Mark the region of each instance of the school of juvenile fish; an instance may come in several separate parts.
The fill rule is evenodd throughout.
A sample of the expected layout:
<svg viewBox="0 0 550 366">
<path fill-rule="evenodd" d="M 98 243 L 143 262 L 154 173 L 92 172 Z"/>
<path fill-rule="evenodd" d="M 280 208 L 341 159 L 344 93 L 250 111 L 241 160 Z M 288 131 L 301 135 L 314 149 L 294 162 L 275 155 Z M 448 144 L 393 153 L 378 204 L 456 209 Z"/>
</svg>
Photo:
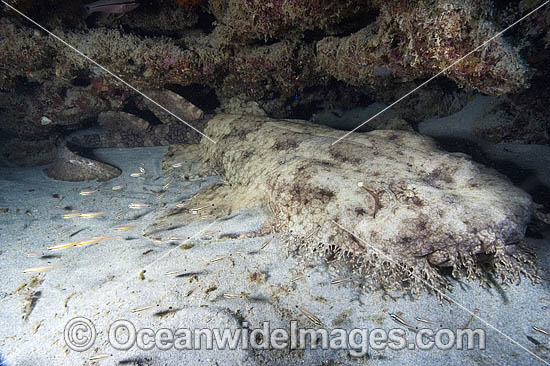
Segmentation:
<svg viewBox="0 0 550 366">
<path fill-rule="evenodd" d="M 100 235 L 89 238 L 78 240 L 47 247 L 47 251 L 56 251 L 74 247 L 82 247 L 98 243 L 102 241 L 117 239 L 114 237 L 104 235 Z M 64 219 L 79 218 L 91 219 L 105 214 L 107 211 L 89 212 L 83 212 L 73 211 L 62 216 Z M 32 267 L 23 270 L 23 273 L 34 273 L 47 271 L 55 267 L 55 265 L 50 265 L 46 266 Z M 145 203 L 133 203 L 128 206 L 131 209 L 141 209 L 150 207 L 150 205 Z M 117 231 L 124 231 L 133 229 L 137 227 L 136 225 L 124 225 L 113 228 Z M 26 257 L 33 257 L 38 258 L 47 256 L 48 254 L 37 252 L 29 252 Z M 141 177 L 147 172 L 143 167 L 139 167 L 139 173 L 129 174 L 133 177 Z M 97 192 L 96 190 L 84 190 L 79 192 L 79 195 L 84 196 L 89 196 Z M 101 1 L 90 5 L 97 6 L 98 8 L 115 2 Z M 116 185 L 110 188 L 114 191 L 117 191 L 123 189 L 123 185 Z M 79 229 L 76 233 L 77 233 L 85 229 Z M 164 187 L 168 188 L 169 184 Z"/>
</svg>

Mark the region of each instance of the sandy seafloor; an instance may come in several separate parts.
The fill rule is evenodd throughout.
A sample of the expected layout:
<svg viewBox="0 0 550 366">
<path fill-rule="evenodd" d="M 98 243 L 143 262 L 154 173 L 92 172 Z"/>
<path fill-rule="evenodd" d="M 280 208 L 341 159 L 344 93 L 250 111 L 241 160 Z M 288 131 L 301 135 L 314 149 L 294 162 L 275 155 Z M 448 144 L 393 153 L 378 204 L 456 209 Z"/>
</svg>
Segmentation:
<svg viewBox="0 0 550 366">
<path fill-rule="evenodd" d="M 223 220 L 205 219 L 182 223 L 182 227 L 163 234 L 180 240 L 155 241 L 142 236 L 144 231 L 162 212 L 212 184 L 221 182 L 217 176 L 187 181 L 175 179 L 162 198 L 156 194 L 170 179 L 161 172 L 161 161 L 167 148 L 97 149 L 96 156 L 123 169 L 122 176 L 105 183 L 92 182 L 72 183 L 55 181 L 47 177 L 40 168 L 0 168 L 0 208 L 9 208 L 8 212 L 0 213 L 0 350 L 9 365 L 287 365 L 292 364 L 315 365 L 540 365 L 545 364 L 508 338 L 550 362 L 550 337 L 534 330 L 533 326 L 550 330 L 550 232 L 545 233 L 545 238 L 529 238 L 528 242 L 536 248 L 542 279 L 536 286 L 526 279 L 517 286 L 483 289 L 476 283 L 455 282 L 451 297 L 497 329 L 492 329 L 456 305 L 441 304 L 435 296 L 426 294 L 412 299 L 400 293 L 363 292 L 346 283 L 337 285 L 329 283 L 335 278 L 321 266 L 305 268 L 282 252 L 276 235 L 266 248 L 259 249 L 268 237 L 213 240 L 225 234 L 239 234 L 258 230 L 266 219 L 265 212 L 244 211 Z M 271 321 L 271 327 L 288 327 L 290 319 L 297 319 L 302 327 L 314 326 L 297 307 L 316 315 L 330 331 L 340 319 L 342 328 L 406 328 L 391 319 L 389 313 L 398 313 L 412 325 L 434 329 L 484 328 L 486 333 L 486 350 L 370 350 L 365 358 L 352 358 L 347 351 L 329 350 L 284 351 L 264 350 L 140 350 L 137 346 L 125 351 L 114 350 L 107 342 L 109 324 L 121 319 L 129 320 L 138 328 L 237 328 L 243 320 L 255 328 L 265 321 Z M 85 317 L 94 323 L 97 335 L 94 345 L 85 352 L 70 351 L 63 338 L 65 325 L 74 317 Z M 481 110 L 477 103 L 487 103 L 477 98 L 455 116 L 421 123 L 420 131 L 435 136 L 450 134 Z M 517 164 L 529 164 L 538 180 L 548 183 L 550 153 L 547 147 L 518 146 L 511 146 L 523 154 Z M 43 281 L 36 289 L 40 295 L 26 322 L 21 319 L 24 291 L 14 292 L 34 275 L 22 273 L 25 268 L 55 265 L 40 275 Z M 99 235 L 112 236 L 116 239 L 48 253 L 46 247 Z M 64 219 L 66 205 L 80 212 L 106 211 L 104 215 L 89 219 L 81 218 Z M 128 204 L 137 202 L 149 203 L 152 209 L 128 210 Z M 250 281 L 250 273 L 266 273 L 265 282 Z M 121 225 L 136 225 L 135 229 L 119 232 L 113 229 Z M 142 178 L 129 177 L 141 167 L 146 171 Z M 32 252 L 52 254 L 44 258 L 26 256 Z M 224 293 L 241 294 L 249 296 L 225 299 Z M 177 246 L 183 242 L 195 245 L 183 251 Z M 486 151 L 498 154 L 499 147 L 485 146 Z M 415 333 L 407 329 L 407 341 L 414 341 Z M 180 168 L 182 175 L 190 169 L 191 161 Z M 109 355 L 98 361 L 90 361 L 90 356 Z M 422 324 L 416 317 L 432 320 L 434 324 Z M 96 191 L 88 196 L 79 195 L 82 190 Z M 132 309 L 151 305 L 150 309 L 136 312 Z M 179 271 L 181 276 L 167 275 L 167 271 Z M 123 185 L 123 190 L 113 191 L 115 185 Z M 221 256 L 231 256 L 219 261 L 210 261 Z M 293 281 L 300 272 L 306 276 Z"/>
</svg>

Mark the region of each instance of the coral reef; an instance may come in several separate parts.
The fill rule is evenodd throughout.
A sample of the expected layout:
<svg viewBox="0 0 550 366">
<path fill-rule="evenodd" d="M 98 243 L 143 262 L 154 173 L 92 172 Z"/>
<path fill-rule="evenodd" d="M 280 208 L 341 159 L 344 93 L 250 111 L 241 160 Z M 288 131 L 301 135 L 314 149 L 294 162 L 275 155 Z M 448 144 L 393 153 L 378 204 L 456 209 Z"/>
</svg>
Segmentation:
<svg viewBox="0 0 550 366">
<path fill-rule="evenodd" d="M 304 258 L 322 258 L 337 267 L 351 268 L 353 275 L 368 287 L 406 288 L 413 292 L 448 286 L 448 281 L 438 268 L 449 267 L 455 277 L 487 280 L 487 273 L 494 272 L 505 281 L 518 281 L 523 272 L 531 277 L 533 268 L 528 256 L 518 248 L 533 210 L 533 204 L 529 196 L 495 171 L 473 162 L 467 156 L 440 151 L 431 139 L 406 131 L 377 131 L 349 136 L 345 142 L 332 145 L 341 134 L 337 131 L 296 120 L 277 120 L 261 117 L 218 115 L 211 119 L 205 131 L 218 143 L 202 139 L 201 146 L 204 163 L 223 178 L 231 188 L 233 201 L 259 201 L 271 209 L 274 215 L 274 229 L 281 234 L 289 250 Z M 210 202 L 214 193 L 210 192 L 203 204 Z"/>
<path fill-rule="evenodd" d="M 104 128 L 107 132 L 78 134 L 69 137 L 68 140 L 72 143 L 80 146 L 93 148 L 102 147 L 128 147 L 151 146 L 161 146 L 186 143 L 199 143 L 201 135 L 192 128 L 202 131 L 205 124 L 203 111 L 179 95 L 168 90 L 160 90 L 147 93 L 181 119 L 176 118 L 147 99 L 141 98 L 135 100 L 134 113 L 130 113 L 122 111 L 113 111 L 100 113 L 98 120 L 99 125 Z M 150 122 L 140 117 L 139 115 L 149 118 Z"/>
<path fill-rule="evenodd" d="M 34 141 L 22 140 L 18 138 L 13 138 L 2 144 L 0 148 L 0 154 L 3 159 L 11 164 L 22 167 L 28 167 L 44 165 L 52 163 L 56 157 L 56 151 L 57 147 L 56 143 L 58 138 L 55 136 L 45 140 Z"/>
<path fill-rule="evenodd" d="M 121 130 L 128 130 L 133 132 L 138 133 L 146 131 L 150 128 L 150 124 L 148 122 L 137 116 L 129 113 L 123 112 L 117 112 L 112 111 L 101 113 L 98 117 L 98 123 L 103 127 L 108 130 L 114 131 Z"/>
<path fill-rule="evenodd" d="M 370 2 L 355 0 L 348 0 L 335 2 L 330 0 L 304 1 L 298 0 L 269 0 L 265 1 L 253 0 L 242 1 L 236 0 L 214 0 L 209 3 L 212 12 L 222 25 L 215 30 L 216 34 L 225 42 L 249 43 L 258 40 L 270 41 L 274 39 L 301 37 L 305 31 L 335 31 L 336 25 L 367 15 L 372 9 Z"/>
<path fill-rule="evenodd" d="M 2 108 L 0 130 L 7 134 L 29 140 L 39 140 L 47 138 L 61 130 L 72 131 L 81 128 L 98 117 L 100 113 L 114 107 L 97 93 L 87 88 L 72 85 L 64 81 L 45 81 L 43 82 L 32 82 L 14 86 L 15 92 L 0 93 L 0 101 Z"/>
<path fill-rule="evenodd" d="M 496 34 L 498 30 L 493 23 L 486 19 L 490 3 L 486 2 L 470 1 L 461 2 L 450 0 L 440 0 L 435 2 L 420 1 L 413 3 L 405 1 L 380 2 L 380 15 L 376 22 L 347 37 L 327 37 L 317 43 L 320 67 L 329 74 L 352 85 L 363 86 L 397 80 L 407 81 L 430 76 L 442 70 L 480 45 L 490 35 Z M 445 75 L 464 87 L 491 94 L 501 94 L 522 89 L 528 85 L 528 68 L 520 59 L 518 53 L 499 38 L 478 52 L 474 53 L 455 66 L 446 71 Z"/>
<path fill-rule="evenodd" d="M 550 113 L 550 106 L 547 102 L 550 98 L 550 8 L 546 6 L 533 14 L 533 20 L 519 24 L 516 37 L 520 39 L 519 48 L 533 71 L 531 87 L 517 93 L 504 95 L 499 98 L 499 103 L 495 107 L 501 123 L 493 128 L 479 130 L 478 136 L 493 142 L 516 142 L 534 144 L 548 144 L 550 140 L 550 121 L 547 117 Z M 512 2 L 508 8 L 509 16 L 505 17 L 508 21 L 519 14 L 533 9 L 540 4 L 533 1 L 522 1 L 518 3 Z"/>
<path fill-rule="evenodd" d="M 349 0 L 338 2 L 323 0 L 306 2 L 297 0 L 240 1 L 236 0 L 182 1 L 163 0 L 153 3 L 144 2 L 136 9 L 121 16 L 95 13 L 85 20 L 78 15 L 79 1 L 64 2 L 49 0 L 36 4 L 21 0 L 14 4 L 75 47 L 139 89 L 161 91 L 170 86 L 184 87 L 194 85 L 213 90 L 221 105 L 227 105 L 232 98 L 238 98 L 244 104 L 254 101 L 268 115 L 280 117 L 298 116 L 307 119 L 320 108 L 352 107 L 368 99 L 388 104 L 427 78 L 434 75 L 477 46 L 500 29 L 492 2 L 446 0 L 409 2 L 403 0 L 390 2 Z M 0 117 L 5 121 L 0 128 L 22 138 L 40 140 L 54 131 L 65 133 L 92 124 L 103 111 L 126 111 L 140 97 L 74 51 L 30 25 L 11 10 L 4 7 L 0 21 L 0 98 L 6 107 L 0 111 Z M 499 38 L 444 73 L 454 84 L 437 81 L 398 107 L 402 117 L 415 121 L 437 114 L 450 114 L 465 103 L 467 94 L 456 87 L 492 94 L 504 94 L 528 87 L 530 70 L 510 40 Z M 530 29 L 522 31 L 520 39 L 530 42 L 536 37 Z M 425 104 L 425 100 L 444 97 L 443 103 Z M 54 122 L 49 125 L 39 124 L 43 117 Z M 544 34 L 538 42 L 547 43 Z"/>
<path fill-rule="evenodd" d="M 179 124 L 169 124 L 171 125 L 159 124 L 141 132 L 126 130 L 121 127 L 116 130 L 111 130 L 104 133 L 82 134 L 69 137 L 68 141 L 76 145 L 89 148 L 130 147 L 157 146 L 165 146 L 173 144 L 190 143 L 198 143 L 200 140 L 200 135 L 185 125 Z"/>
</svg>

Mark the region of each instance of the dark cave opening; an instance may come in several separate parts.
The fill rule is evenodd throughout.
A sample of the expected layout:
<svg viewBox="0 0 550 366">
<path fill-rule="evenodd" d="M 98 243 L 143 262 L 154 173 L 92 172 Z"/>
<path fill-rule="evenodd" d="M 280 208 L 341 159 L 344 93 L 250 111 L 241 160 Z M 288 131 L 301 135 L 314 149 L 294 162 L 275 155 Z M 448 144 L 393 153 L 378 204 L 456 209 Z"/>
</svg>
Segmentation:
<svg viewBox="0 0 550 366">
<path fill-rule="evenodd" d="M 291 108 L 291 118 L 309 120 L 317 113 L 334 109 L 349 110 L 355 108 L 369 105 L 374 102 L 369 96 L 354 87 L 346 85 L 340 81 L 332 80 L 327 87 L 321 87 L 317 86 L 305 88 L 301 93 L 297 93 L 297 95 L 288 99 L 287 103 Z M 304 103 L 302 100 L 306 100 Z M 342 130 L 346 130 L 344 127 Z"/>
<path fill-rule="evenodd" d="M 347 18 L 335 27 L 335 36 L 342 37 L 346 37 L 351 35 L 355 33 L 369 25 L 375 22 L 380 14 L 379 8 L 369 8 L 362 12 L 357 13 L 355 16 Z"/>
<path fill-rule="evenodd" d="M 34 91 L 39 89 L 41 85 L 39 82 L 31 81 L 26 77 L 22 76 L 16 76 L 14 79 L 14 92 L 24 94 L 32 94 Z"/>
<path fill-rule="evenodd" d="M 81 72 L 76 75 L 76 77 L 72 79 L 71 83 L 73 86 L 82 87 L 86 87 L 90 85 L 91 84 L 91 80 L 88 72 Z"/>
<path fill-rule="evenodd" d="M 198 84 L 193 84 L 185 86 L 183 85 L 170 84 L 165 86 L 166 89 L 180 95 L 193 104 L 198 107 L 206 113 L 212 113 L 221 105 L 214 88 Z"/>
<path fill-rule="evenodd" d="M 150 30 L 146 30 L 139 27 L 132 26 L 127 24 L 121 24 L 117 26 L 126 34 L 133 34 L 137 36 L 154 38 L 159 37 L 167 37 L 173 39 L 174 41 L 178 40 L 179 41 L 182 35 L 177 31 L 170 31 Z M 182 41 L 178 43 L 183 43 Z"/>
<path fill-rule="evenodd" d="M 215 23 L 216 19 L 213 14 L 210 13 L 205 10 L 202 9 L 198 11 L 198 21 L 195 25 L 195 27 L 201 30 L 206 34 L 210 34 L 215 28 Z"/>
<path fill-rule="evenodd" d="M 156 126 L 164 124 L 153 112 L 147 109 L 142 109 L 138 108 L 134 101 L 130 100 L 127 104 L 126 103 L 121 111 L 132 114 L 137 116 L 148 122 L 152 126 Z"/>
</svg>

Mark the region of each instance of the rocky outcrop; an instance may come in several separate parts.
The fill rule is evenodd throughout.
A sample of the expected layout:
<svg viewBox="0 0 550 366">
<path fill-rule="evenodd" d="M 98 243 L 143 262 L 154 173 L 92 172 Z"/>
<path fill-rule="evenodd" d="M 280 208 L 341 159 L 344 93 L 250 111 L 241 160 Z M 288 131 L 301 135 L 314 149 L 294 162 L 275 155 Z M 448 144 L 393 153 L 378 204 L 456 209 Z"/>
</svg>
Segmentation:
<svg viewBox="0 0 550 366">
<path fill-rule="evenodd" d="M 169 90 L 152 90 L 145 93 L 149 96 L 156 102 L 166 109 L 161 108 L 150 100 L 145 98 L 143 100 L 148 109 L 152 111 L 160 120 L 167 124 L 180 123 L 185 123 L 181 121 L 196 121 L 201 120 L 204 116 L 204 112 L 199 108 L 178 94 Z M 180 118 L 175 118 L 174 114 L 179 117 Z M 166 110 L 170 111 L 172 113 L 168 113 Z"/>
<path fill-rule="evenodd" d="M 91 180 L 106 181 L 119 176 L 121 173 L 120 169 L 104 163 L 91 159 L 83 157 L 69 150 L 65 144 L 59 146 L 56 159 L 45 171 L 49 178 L 58 180 L 75 182 L 76 181 L 87 181 Z"/>
<path fill-rule="evenodd" d="M 443 70 L 481 45 L 489 38 L 501 31 L 487 17 L 491 5 L 489 1 L 466 1 L 440 0 L 433 2 L 420 1 L 416 2 L 404 1 L 380 2 L 380 15 L 374 23 L 347 37 L 331 37 L 325 38 L 317 43 L 317 50 L 321 69 L 338 79 L 357 86 L 365 86 L 430 77 Z M 453 80 L 460 86 L 490 94 L 501 94 L 519 90 L 528 86 L 529 70 L 516 51 L 499 37 L 485 47 L 467 57 L 461 62 L 445 71 L 445 75 Z"/>
<path fill-rule="evenodd" d="M 444 70 L 444 74 L 430 85 L 396 106 L 402 117 L 416 122 L 432 116 L 453 113 L 467 101 L 468 93 L 507 94 L 524 90 L 529 84 L 532 71 L 519 52 L 538 65 L 546 65 L 548 57 L 531 50 L 533 46 L 548 47 L 547 34 L 537 35 L 537 24 L 545 25 L 548 11 L 544 9 L 533 15 L 534 25 L 520 24 L 516 29 L 516 39 L 499 37 L 451 68 L 446 68 L 518 18 L 518 14 L 532 9 L 525 1 L 508 11 L 495 7 L 491 0 L 475 1 L 438 0 L 434 1 L 320 1 L 276 0 L 259 1 L 219 0 L 183 2 L 168 0 L 142 4 L 136 9 L 121 16 L 96 13 L 86 19 L 80 18 L 78 9 L 82 2 L 49 0 L 39 3 L 23 0 L 13 3 L 73 46 L 137 88 L 149 92 L 172 109 L 179 109 L 178 95 L 167 95 L 166 90 L 180 90 L 186 87 L 210 91 L 223 107 L 236 98 L 243 104 L 253 102 L 270 116 L 308 118 L 322 108 L 351 108 L 367 100 L 389 104 L 426 80 Z M 54 131 L 65 133 L 93 124 L 101 112 L 128 111 L 141 103 L 141 97 L 101 69 L 44 32 L 33 28 L 20 16 L 7 8 L 3 8 L 0 23 L 0 108 L 1 130 L 24 139 L 44 140 Z M 170 116 L 149 103 L 146 107 L 165 123 Z M 201 108 L 201 98 L 193 99 L 192 93 L 183 96 Z M 191 112 L 186 119 L 201 119 Z M 425 102 L 437 99 L 440 103 Z"/>
</svg>

